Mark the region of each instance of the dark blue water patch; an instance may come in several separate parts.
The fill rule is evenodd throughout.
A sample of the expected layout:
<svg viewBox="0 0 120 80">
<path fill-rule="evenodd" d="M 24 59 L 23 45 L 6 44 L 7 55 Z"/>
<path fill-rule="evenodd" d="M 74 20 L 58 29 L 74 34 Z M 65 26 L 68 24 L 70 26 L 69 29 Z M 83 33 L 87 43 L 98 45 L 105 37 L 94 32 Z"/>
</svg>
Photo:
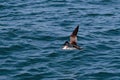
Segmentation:
<svg viewBox="0 0 120 80">
<path fill-rule="evenodd" d="M 51 57 L 52 58 L 57 57 L 61 54 L 55 53 L 51 53 L 46 57 Z"/>
<path fill-rule="evenodd" d="M 110 5 L 112 2 L 113 4 L 120 1 L 116 0 L 118 1 L 110 0 L 87 0 L 86 2 L 90 4 L 99 5 Z"/>
<path fill-rule="evenodd" d="M 9 76 L 11 75 L 9 74 L 15 74 L 16 73 L 16 69 L 12 69 L 12 70 L 8 68 L 1 68 L 0 71 L 3 73 L 0 73 L 0 76 L 6 76 L 4 75 Z"/>
<path fill-rule="evenodd" d="M 0 10 L 4 9 L 6 7 L 4 5 L 0 4 Z"/>
<path fill-rule="evenodd" d="M 33 77 L 37 78 L 38 77 L 43 79 L 46 78 L 53 78 L 58 76 L 58 74 L 54 72 L 55 73 L 51 72 L 45 72 L 47 73 L 42 73 L 35 76 Z"/>
<path fill-rule="evenodd" d="M 13 31 L 11 30 L 7 32 L 1 32 L 1 36 L 0 37 L 5 40 L 11 40 L 17 37 L 18 35 Z"/>
<path fill-rule="evenodd" d="M 4 55 L 5 53 L 9 53 L 15 51 L 27 50 L 32 49 L 38 49 L 36 48 L 35 47 L 35 46 L 27 44 L 19 43 L 21 44 L 16 44 L 8 46 L 1 46 L 0 49 L 1 54 Z"/>
<path fill-rule="evenodd" d="M 31 73 L 23 73 L 19 74 L 13 77 L 16 78 L 18 80 L 23 80 L 28 79 L 33 80 L 31 79 L 30 79 L 32 75 Z M 22 78 L 21 79 L 21 77 L 22 77 Z"/>
<path fill-rule="evenodd" d="M 63 78 L 65 77 L 61 78 L 63 77 L 59 78 L 58 77 L 57 80 L 75 80 L 74 78 L 67 77 Z M 56 79 L 57 78 L 51 78 L 52 80 L 56 80 Z M 44 80 L 49 80 L 49 78 L 48 78 Z"/>
<path fill-rule="evenodd" d="M 38 74 L 34 76 L 29 77 L 27 78 L 28 77 L 23 78 L 23 80 L 26 79 L 33 80 L 31 79 L 36 79 L 36 80 L 48 78 L 51 79 L 49 78 L 54 77 L 51 75 L 57 75 L 50 72 L 47 73 L 39 74 Z M 21 79 L 20 78 L 20 80 L 21 80 Z"/>
<path fill-rule="evenodd" d="M 11 45 L 13 46 L 6 47 L 2 47 L 0 48 L 0 52 L 3 53 L 13 51 L 18 50 L 24 48 L 22 46 L 16 45 Z"/>
<path fill-rule="evenodd" d="M 76 80 L 73 78 L 60 78 L 62 79 L 57 79 L 60 80 Z"/>
<path fill-rule="evenodd" d="M 98 44 L 100 45 L 97 45 L 93 48 L 97 48 L 93 50 L 97 50 L 97 49 L 101 51 L 110 50 L 113 48 L 109 46 L 108 47 L 105 43 L 104 45 Z"/>
<path fill-rule="evenodd" d="M 7 1 L 5 2 L 2 4 L 6 6 L 6 9 L 10 9 L 19 8 L 20 9 L 24 7 L 25 8 L 33 4 L 35 4 L 28 1 L 17 1 L 17 4 L 16 1 L 8 1 L 10 2 Z"/>
<path fill-rule="evenodd" d="M 119 28 L 117 29 L 113 29 L 105 31 L 104 34 L 113 36 L 117 36 L 120 35 L 119 32 L 120 34 L 120 29 Z"/>
<path fill-rule="evenodd" d="M 37 74 L 47 72 L 49 71 L 49 68 L 47 67 L 42 66 L 44 67 L 39 67 L 38 69 L 34 68 L 28 70 L 28 72 L 35 74 Z"/>
<path fill-rule="evenodd" d="M 109 67 L 113 67 L 117 70 L 119 70 L 120 65 L 118 64 L 120 63 L 116 61 L 112 61 L 114 62 L 112 63 L 114 65 L 111 66 Z M 114 64 L 113 63 L 118 63 L 117 65 L 115 64 Z"/>
<path fill-rule="evenodd" d="M 107 40 L 109 41 L 105 40 L 107 41 L 100 42 L 103 43 L 108 46 L 112 48 L 112 49 L 116 49 L 114 48 L 119 49 L 116 47 L 120 45 L 118 43 L 120 42 L 116 40 Z M 114 46 L 111 46 L 112 45 Z"/>
<path fill-rule="evenodd" d="M 7 3 L 3 2 L 1 2 L 0 5 L 0 10 L 3 10 L 9 8 Z"/>
<path fill-rule="evenodd" d="M 29 67 L 30 66 L 32 67 L 32 66 L 34 67 L 34 65 L 37 65 L 38 64 L 38 61 L 41 65 L 45 65 L 43 63 L 46 63 L 50 61 L 49 59 L 46 58 L 39 58 L 37 59 L 37 58 L 36 59 L 26 59 L 26 61 L 23 61 L 23 62 L 19 62 L 16 64 L 16 67 L 23 68 L 24 69 L 25 67 L 27 67 L 27 66 Z M 33 65 L 33 64 L 35 64 Z"/>
<path fill-rule="evenodd" d="M 53 40 L 55 39 L 55 37 L 47 36 L 41 37 L 33 35 L 35 36 L 26 36 L 28 35 L 20 37 L 23 39 L 27 39 L 36 40 L 43 40 L 44 38 L 44 41 L 47 41 L 50 40 L 48 41 Z"/>
<path fill-rule="evenodd" d="M 11 70 L 4 69 L 0 69 L 0 70 L 2 73 L 0 75 L 6 75 L 11 73 Z"/>
<path fill-rule="evenodd" d="M 113 29 L 101 29 L 103 28 L 100 29 L 99 27 L 97 31 L 92 31 L 91 29 L 90 33 L 92 34 L 89 34 L 94 36 L 94 38 L 102 39 L 104 39 L 99 41 L 105 41 L 103 40 L 108 41 L 115 41 L 111 39 L 110 38 L 114 36 L 114 38 L 117 38 L 119 34 L 119 28 L 115 29 L 111 28 Z M 96 27 L 96 29 L 97 29 L 97 28 Z M 104 36 L 103 37 L 103 35 L 104 35 Z"/>
<path fill-rule="evenodd" d="M 19 28 L 11 27 L 5 27 L 7 28 L 1 27 L 0 31 L 1 29 L 1 34 L 5 37 L 9 37 L 9 36 L 13 38 L 13 37 L 17 37 L 16 38 L 20 35 L 25 33 L 29 33 L 30 31 L 30 29 L 27 29 L 27 30 L 24 28 L 22 29 L 18 27 Z M 4 36 L 5 35 L 7 36 Z"/>
<path fill-rule="evenodd" d="M 106 16 L 110 16 L 108 17 L 113 16 L 115 15 L 111 13 L 103 14 L 92 13 L 90 14 L 84 15 L 84 17 L 93 17 Z"/>
<path fill-rule="evenodd" d="M 110 79 L 112 75 L 114 77 L 119 77 L 119 75 L 115 73 L 105 72 L 99 72 L 97 73 L 92 74 L 94 73 L 90 74 L 92 75 L 88 74 L 89 76 L 86 78 L 84 79 L 99 79 L 97 80 L 106 79 Z M 87 75 L 86 74 L 86 76 L 87 76 Z"/>
<path fill-rule="evenodd" d="M 61 1 L 54 1 L 50 2 L 51 3 L 47 6 L 52 7 L 52 6 L 55 7 L 64 7 L 68 6 L 66 2 L 65 4 L 64 0 L 63 2 Z"/>
<path fill-rule="evenodd" d="M 37 80 L 42 79 L 52 79 L 53 80 L 57 77 L 63 77 L 61 76 L 57 73 L 53 71 L 47 71 L 45 72 L 39 72 L 39 73 L 35 75 L 31 75 L 30 73 L 25 73 L 14 76 L 16 78 L 18 78 L 18 80 L 22 80 L 27 79 L 32 80 L 33 79 Z M 32 73 L 33 73 L 33 72 L 32 71 Z M 24 76 L 24 77 L 23 78 L 23 76 Z M 22 78 L 21 79 L 21 77 L 22 77 Z"/>
<path fill-rule="evenodd" d="M 74 22 L 75 21 L 68 20 L 64 20 L 61 24 L 60 22 L 60 26 L 65 26 L 63 27 L 67 26 L 70 26 L 72 22 L 73 24 Z"/>
<path fill-rule="evenodd" d="M 4 13 L 0 13 L 2 15 L 0 17 L 2 21 L 1 20 L 1 24 L 3 22 L 10 21 L 10 23 L 12 19 L 14 21 L 18 20 L 19 21 L 24 19 L 24 23 L 25 21 L 25 20 L 29 18 L 30 19 L 34 18 L 33 17 L 29 15 L 33 15 L 35 13 L 27 13 L 27 14 L 16 11 L 12 12 L 6 14 L 6 11 L 4 15 Z M 36 14 L 37 14 L 37 13 L 36 12 Z M 7 19 L 6 20 L 6 18 L 7 18 Z"/>
<path fill-rule="evenodd" d="M 60 66 L 61 64 L 61 68 L 62 66 L 64 70 L 65 68 L 65 71 L 58 68 L 59 71 L 65 74 L 71 74 L 69 73 L 73 71 L 69 70 L 69 69 L 73 69 L 74 71 L 75 67 L 76 69 L 78 65 L 79 67 L 81 63 L 78 59 L 78 61 L 76 60 L 72 60 L 74 61 L 68 60 L 70 61 L 62 61 L 58 62 L 59 64 Z M 63 67 L 63 65 L 64 65 L 64 66 Z"/>
</svg>

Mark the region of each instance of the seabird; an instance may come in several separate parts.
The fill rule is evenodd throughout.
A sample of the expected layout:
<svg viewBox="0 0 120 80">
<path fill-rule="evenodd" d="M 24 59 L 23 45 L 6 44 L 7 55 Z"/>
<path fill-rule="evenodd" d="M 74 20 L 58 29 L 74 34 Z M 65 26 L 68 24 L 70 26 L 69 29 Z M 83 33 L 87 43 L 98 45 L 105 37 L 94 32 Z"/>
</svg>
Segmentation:
<svg viewBox="0 0 120 80">
<path fill-rule="evenodd" d="M 79 27 L 79 24 L 74 30 L 70 36 L 70 41 L 66 41 L 64 44 L 63 49 L 77 49 L 81 50 L 81 49 L 77 44 L 77 35 Z"/>
</svg>

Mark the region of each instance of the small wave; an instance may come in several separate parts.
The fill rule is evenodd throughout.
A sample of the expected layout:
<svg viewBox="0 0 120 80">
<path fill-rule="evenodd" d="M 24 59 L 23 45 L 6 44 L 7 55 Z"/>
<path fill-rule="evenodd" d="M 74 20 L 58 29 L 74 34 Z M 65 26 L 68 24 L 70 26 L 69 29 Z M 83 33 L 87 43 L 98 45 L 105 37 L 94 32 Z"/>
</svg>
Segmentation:
<svg viewBox="0 0 120 80">
<path fill-rule="evenodd" d="M 90 13 L 82 16 L 87 17 L 92 17 L 105 16 L 114 16 L 114 14 L 110 13 L 101 14 L 99 13 Z"/>
<path fill-rule="evenodd" d="M 90 76 L 102 77 L 102 76 L 106 77 L 115 76 L 119 76 L 119 74 L 118 73 L 108 72 L 99 72 L 95 73 L 92 73 L 86 74 Z"/>
<path fill-rule="evenodd" d="M 8 69 L 2 69 L 1 67 L 0 72 L 3 72 L 1 73 L 0 74 L 1 75 L 6 75 L 12 73 L 12 71 Z"/>
<path fill-rule="evenodd" d="M 25 79 L 29 78 L 29 80 L 31 76 L 34 76 L 30 73 L 26 72 L 22 73 L 21 73 L 14 75 L 15 78 L 19 80 L 19 79 L 22 80 L 20 79 Z"/>
<path fill-rule="evenodd" d="M 38 49 L 34 46 L 29 44 L 18 44 L 14 45 L 6 46 L 1 46 L 0 49 L 1 54 L 2 53 L 7 52 L 20 51 L 33 49 Z"/>
<path fill-rule="evenodd" d="M 5 6 L 4 5 L 0 5 L 0 9 L 4 8 Z"/>
<path fill-rule="evenodd" d="M 112 0 L 98 0 L 92 1 L 94 0 L 88 0 L 87 3 L 91 4 L 100 5 L 104 5 L 114 3 L 114 1 Z"/>
<path fill-rule="evenodd" d="M 97 72 L 93 73 L 95 72 L 89 72 L 85 74 L 82 74 L 84 75 L 80 77 L 83 79 L 88 80 L 88 79 L 92 80 L 96 79 L 94 80 L 99 79 L 111 80 L 112 78 L 116 79 L 115 78 L 119 77 L 119 73 L 108 72 L 104 71 L 99 71 Z M 87 77 L 86 78 L 86 76 L 87 76 Z"/>
<path fill-rule="evenodd" d="M 104 31 L 103 33 L 107 35 L 115 36 L 119 36 L 120 34 L 120 29 L 119 28 L 117 29 L 112 29 Z"/>
<path fill-rule="evenodd" d="M 97 49 L 102 50 L 111 50 L 113 48 L 104 44 L 100 44 L 96 46 Z"/>
</svg>

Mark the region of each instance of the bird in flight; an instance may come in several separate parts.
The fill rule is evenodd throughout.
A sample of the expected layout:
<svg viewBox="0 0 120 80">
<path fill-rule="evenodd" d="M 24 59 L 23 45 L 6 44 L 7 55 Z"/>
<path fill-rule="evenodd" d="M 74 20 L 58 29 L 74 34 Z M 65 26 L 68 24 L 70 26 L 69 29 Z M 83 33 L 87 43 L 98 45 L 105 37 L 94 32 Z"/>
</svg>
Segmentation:
<svg viewBox="0 0 120 80">
<path fill-rule="evenodd" d="M 81 49 L 77 44 L 77 35 L 79 28 L 79 24 L 74 30 L 70 36 L 70 41 L 66 41 L 64 44 L 63 49 L 76 49 L 81 50 Z"/>
</svg>

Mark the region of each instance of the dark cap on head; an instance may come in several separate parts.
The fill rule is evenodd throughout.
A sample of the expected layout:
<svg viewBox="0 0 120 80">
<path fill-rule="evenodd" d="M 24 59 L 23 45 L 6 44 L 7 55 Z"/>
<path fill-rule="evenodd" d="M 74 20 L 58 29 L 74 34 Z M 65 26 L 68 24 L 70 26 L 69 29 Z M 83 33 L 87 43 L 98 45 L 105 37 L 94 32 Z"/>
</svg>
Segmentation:
<svg viewBox="0 0 120 80">
<path fill-rule="evenodd" d="M 62 45 L 68 45 L 70 43 L 67 41 Z"/>
</svg>

